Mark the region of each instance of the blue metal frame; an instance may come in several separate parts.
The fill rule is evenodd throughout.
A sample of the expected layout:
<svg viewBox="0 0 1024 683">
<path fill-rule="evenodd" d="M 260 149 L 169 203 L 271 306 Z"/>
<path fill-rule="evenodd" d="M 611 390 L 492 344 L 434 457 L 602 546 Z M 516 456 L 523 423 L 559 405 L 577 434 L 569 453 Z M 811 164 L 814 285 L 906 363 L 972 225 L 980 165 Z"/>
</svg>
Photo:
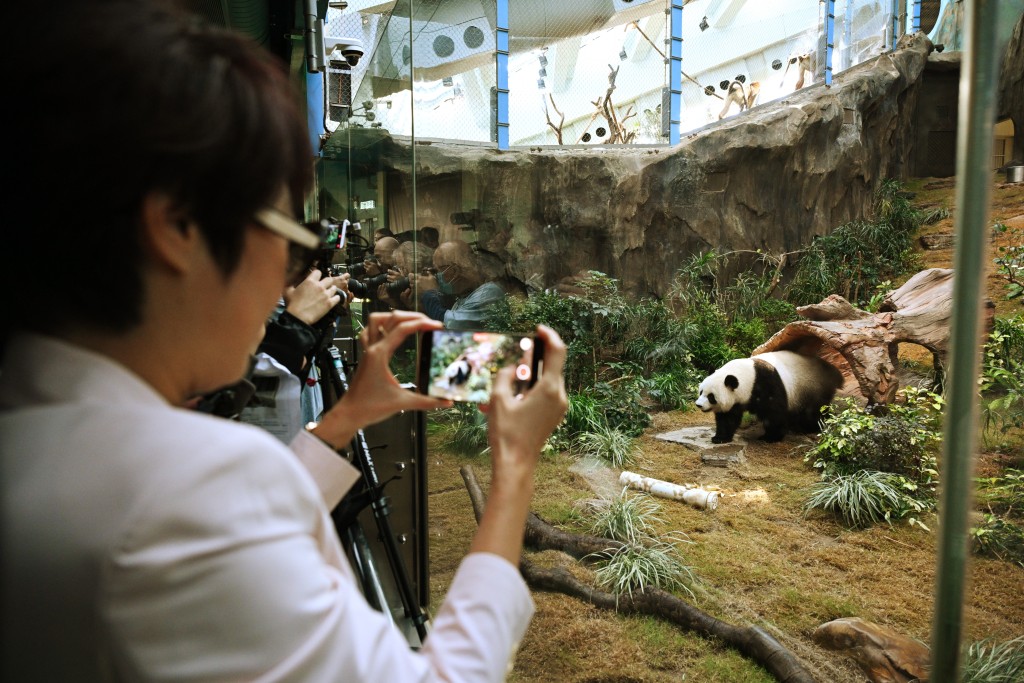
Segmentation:
<svg viewBox="0 0 1024 683">
<path fill-rule="evenodd" d="M 508 74 L 509 46 L 509 0 L 497 0 L 496 23 L 496 79 L 497 103 L 496 128 L 497 146 L 499 150 L 509 150 L 509 97 Z"/>
<path fill-rule="evenodd" d="M 891 42 L 890 49 L 895 50 L 899 37 L 899 12 L 900 0 L 892 0 L 891 7 Z"/>
<path fill-rule="evenodd" d="M 670 92 L 669 121 L 670 125 L 669 136 L 669 142 L 673 145 L 678 144 L 680 140 L 681 114 L 681 96 L 682 90 L 681 85 L 682 73 L 681 69 L 682 53 L 682 21 L 683 7 L 682 0 L 671 0 L 670 23 L 671 40 L 669 66 L 669 86 Z"/>
<path fill-rule="evenodd" d="M 920 32 L 921 28 L 921 0 L 912 0 L 912 15 L 911 32 L 914 33 Z"/>
<path fill-rule="evenodd" d="M 835 26 L 835 0 L 826 0 L 826 19 L 825 23 L 826 39 L 825 67 L 824 80 L 826 87 L 832 86 L 833 72 L 833 54 L 835 42 L 834 38 Z"/>
</svg>

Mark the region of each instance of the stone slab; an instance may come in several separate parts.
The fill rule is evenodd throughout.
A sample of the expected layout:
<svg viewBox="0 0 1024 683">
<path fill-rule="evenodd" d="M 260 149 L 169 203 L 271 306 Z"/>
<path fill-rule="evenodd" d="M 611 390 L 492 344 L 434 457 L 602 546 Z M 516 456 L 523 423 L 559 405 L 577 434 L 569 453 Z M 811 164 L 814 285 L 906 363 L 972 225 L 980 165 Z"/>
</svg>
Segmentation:
<svg viewBox="0 0 1024 683">
<path fill-rule="evenodd" d="M 686 447 L 699 453 L 702 461 L 706 465 L 723 467 L 733 464 L 745 463 L 745 450 L 746 440 L 738 433 L 732 442 L 723 444 L 714 444 L 711 440 L 716 430 L 712 425 L 686 428 L 656 435 L 657 439 L 681 444 Z"/>
</svg>

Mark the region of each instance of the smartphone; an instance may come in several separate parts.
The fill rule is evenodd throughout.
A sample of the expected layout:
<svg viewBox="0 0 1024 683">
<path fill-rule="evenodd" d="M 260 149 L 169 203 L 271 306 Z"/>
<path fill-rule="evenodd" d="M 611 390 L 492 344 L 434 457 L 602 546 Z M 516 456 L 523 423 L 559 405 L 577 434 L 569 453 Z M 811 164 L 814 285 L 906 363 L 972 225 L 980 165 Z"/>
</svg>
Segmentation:
<svg viewBox="0 0 1024 683">
<path fill-rule="evenodd" d="M 490 399 L 494 378 L 500 369 L 510 365 L 515 367 L 515 393 L 521 393 L 533 385 L 543 370 L 543 340 L 533 334 L 451 330 L 430 330 L 420 334 L 417 386 L 420 392 L 432 396 L 463 402 L 487 403 Z"/>
</svg>

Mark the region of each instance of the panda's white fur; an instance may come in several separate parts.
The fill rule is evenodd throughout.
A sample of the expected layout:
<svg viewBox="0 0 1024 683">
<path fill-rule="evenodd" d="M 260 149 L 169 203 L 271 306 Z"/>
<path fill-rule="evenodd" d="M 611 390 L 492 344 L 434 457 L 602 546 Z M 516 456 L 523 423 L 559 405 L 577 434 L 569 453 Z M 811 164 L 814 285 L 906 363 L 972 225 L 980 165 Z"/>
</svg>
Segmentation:
<svg viewBox="0 0 1024 683">
<path fill-rule="evenodd" d="M 753 412 L 764 422 L 766 440 L 779 441 L 787 431 L 810 431 L 816 429 L 821 407 L 831 401 L 843 380 L 841 373 L 832 365 L 817 357 L 803 355 L 792 351 L 775 351 L 729 361 L 701 382 L 696 404 L 702 411 L 716 413 L 716 433 L 712 441 L 718 443 L 730 442 L 745 412 Z"/>
</svg>

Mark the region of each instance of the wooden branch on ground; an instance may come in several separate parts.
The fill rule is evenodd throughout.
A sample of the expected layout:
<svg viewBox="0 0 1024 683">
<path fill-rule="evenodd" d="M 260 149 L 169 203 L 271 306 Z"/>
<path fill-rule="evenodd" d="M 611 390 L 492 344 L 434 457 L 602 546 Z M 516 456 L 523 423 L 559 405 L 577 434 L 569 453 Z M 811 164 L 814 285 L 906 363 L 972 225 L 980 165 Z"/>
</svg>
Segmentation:
<svg viewBox="0 0 1024 683">
<path fill-rule="evenodd" d="M 783 683 L 815 683 L 814 679 L 793 654 L 765 631 L 754 626 L 737 627 L 717 619 L 668 592 L 651 588 L 629 594 L 614 595 L 581 582 L 563 568 L 543 568 L 535 565 L 524 556 L 520 559 L 520 572 L 532 590 L 564 593 L 597 607 L 625 614 L 642 614 L 656 617 L 690 631 L 718 639 L 741 652 L 762 666 Z M 530 512 L 524 542 L 534 549 L 561 549 L 577 558 L 623 545 L 616 541 L 590 536 L 578 536 L 556 529 Z M 485 504 L 485 496 L 470 465 L 460 468 L 478 523 Z"/>
</svg>

